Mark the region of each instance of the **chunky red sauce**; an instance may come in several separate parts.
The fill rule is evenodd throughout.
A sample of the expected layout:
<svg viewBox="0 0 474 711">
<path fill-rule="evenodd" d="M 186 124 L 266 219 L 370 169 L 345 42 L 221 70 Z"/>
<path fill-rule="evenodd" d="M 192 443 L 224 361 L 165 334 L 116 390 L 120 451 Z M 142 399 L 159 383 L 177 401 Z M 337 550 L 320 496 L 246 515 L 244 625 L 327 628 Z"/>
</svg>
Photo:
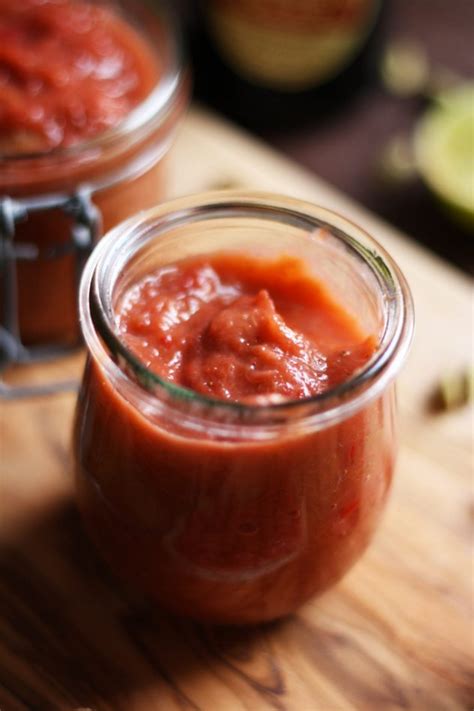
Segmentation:
<svg viewBox="0 0 474 711">
<path fill-rule="evenodd" d="M 393 426 L 393 392 L 391 388 L 359 410 L 321 428 L 286 420 L 271 435 L 254 422 L 251 437 L 238 420 L 225 433 L 188 399 L 177 410 L 157 395 L 155 401 L 124 377 L 115 378 L 93 354 L 87 363 L 76 415 L 75 440 L 78 503 L 87 529 L 110 566 L 123 578 L 173 612 L 219 623 L 248 623 L 277 618 L 288 613 L 338 580 L 364 551 L 378 523 L 392 478 L 395 444 Z M 321 393 L 353 374 L 373 354 L 374 342 L 329 294 L 328 289 L 311 277 L 301 261 L 286 256 L 271 262 L 241 255 L 217 254 L 181 261 L 149 274 L 129 289 L 115 307 L 122 339 L 150 368 L 170 380 L 216 398 L 262 402 Z"/>
<path fill-rule="evenodd" d="M 149 368 L 166 379 L 206 395 L 233 401 L 258 402 L 262 400 L 299 399 L 323 393 L 349 377 L 370 358 L 375 346 L 374 338 L 364 338 L 355 322 L 306 271 L 303 263 L 294 258 L 284 257 L 272 262 L 238 255 L 217 254 L 206 258 L 193 259 L 162 268 L 146 276 L 128 291 L 119 308 L 119 326 L 124 340 Z"/>
<path fill-rule="evenodd" d="M 159 68 L 153 50 L 131 26 L 110 9 L 81 0 L 0 0 L 0 150 L 10 153 L 43 150 L 77 143 L 119 123 L 129 111 L 147 96 L 157 80 Z"/>
</svg>

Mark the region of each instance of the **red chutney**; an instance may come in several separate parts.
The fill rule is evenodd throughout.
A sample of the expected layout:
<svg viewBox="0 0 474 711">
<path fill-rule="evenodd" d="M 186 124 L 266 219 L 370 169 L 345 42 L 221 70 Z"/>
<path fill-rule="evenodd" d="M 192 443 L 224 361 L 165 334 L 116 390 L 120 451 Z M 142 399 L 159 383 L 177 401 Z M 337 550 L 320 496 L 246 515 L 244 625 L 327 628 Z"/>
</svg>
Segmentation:
<svg viewBox="0 0 474 711">
<path fill-rule="evenodd" d="M 210 258 L 194 259 L 166 267 L 146 276 L 128 291 L 119 307 L 119 324 L 123 339 L 149 368 L 164 378 L 208 396 L 250 403 L 268 400 L 298 399 L 320 394 L 346 379 L 369 359 L 375 348 L 375 339 L 362 337 L 357 325 L 304 270 L 304 266 L 295 258 L 285 257 L 272 262 L 232 255 L 214 255 Z"/>
<path fill-rule="evenodd" d="M 162 14 L 140 1 L 128 3 L 134 15 L 119 14 L 120 3 L 79 0 L 0 0 L 0 152 L 4 157 L 0 174 L 0 195 L 35 201 L 57 195 L 67 197 L 86 185 L 100 214 L 104 233 L 132 215 L 149 208 L 163 198 L 167 176 L 166 155 L 187 102 L 188 88 L 187 75 L 179 61 L 179 39 Z M 78 255 L 71 242 L 72 219 L 56 208 L 30 212 L 27 219 L 16 223 L 14 242 L 37 258 L 17 260 L 15 292 L 11 302 L 17 304 L 18 329 L 11 326 L 11 319 L 5 317 L 0 324 L 29 347 L 76 346 L 80 338 L 77 305 Z M 137 119 L 127 125 L 122 121 L 137 104 Z M 0 272 L 0 303 L 5 285 Z M 119 123 L 121 131 L 106 130 Z M 155 99 L 143 109 L 148 98 L 153 95 Z M 158 92 L 159 85 L 173 90 Z"/>
<path fill-rule="evenodd" d="M 152 410 L 137 385 L 126 378 L 112 378 L 92 355 L 87 364 L 77 408 L 75 435 L 78 502 L 86 528 L 107 562 L 119 576 L 173 612 L 219 623 L 252 623 L 284 616 L 340 579 L 366 548 L 378 523 L 392 478 L 395 445 L 393 426 L 394 400 L 392 387 L 344 420 L 320 428 L 302 427 L 288 419 L 270 436 L 253 439 L 237 421 L 232 436 L 224 433 L 210 423 L 197 430 L 185 417 L 165 407 Z M 216 254 L 209 257 L 180 262 L 148 275 L 129 289 L 117 305 L 118 323 L 124 343 L 156 372 L 174 382 L 218 398 L 254 403 L 319 394 L 348 378 L 372 356 L 376 339 L 361 328 L 306 271 L 302 262 L 285 257 L 275 261 Z"/>
<path fill-rule="evenodd" d="M 135 30 L 110 9 L 79 0 L 0 0 L 0 150 L 8 153 L 33 152 L 76 143 L 96 135 L 120 122 L 130 110 L 144 99 L 154 86 L 159 72 L 155 55 Z"/>
</svg>

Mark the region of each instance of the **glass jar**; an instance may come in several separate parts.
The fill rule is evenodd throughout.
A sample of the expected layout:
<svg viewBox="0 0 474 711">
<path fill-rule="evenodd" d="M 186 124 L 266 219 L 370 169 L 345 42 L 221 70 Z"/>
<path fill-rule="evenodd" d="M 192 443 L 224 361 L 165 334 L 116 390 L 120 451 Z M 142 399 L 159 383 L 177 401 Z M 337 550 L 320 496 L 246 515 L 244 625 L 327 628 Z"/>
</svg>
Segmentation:
<svg viewBox="0 0 474 711">
<path fill-rule="evenodd" d="M 163 159 L 173 139 L 176 127 L 187 102 L 188 86 L 177 29 L 171 16 L 163 8 L 152 11 L 146 4 L 129 0 L 114 3 L 103 0 L 102 4 L 109 5 L 139 31 L 157 58 L 158 77 L 152 91 L 116 126 L 80 143 L 33 154 L 9 154 L 1 157 L 0 190 L 0 361 L 22 362 L 52 354 L 77 343 L 80 335 L 77 316 L 77 292 L 81 269 L 98 236 L 136 212 L 150 207 L 162 198 L 165 180 Z"/>
<path fill-rule="evenodd" d="M 80 293 L 81 324 L 89 354 L 76 411 L 75 440 L 77 496 L 85 527 L 110 566 L 121 577 L 173 612 L 218 623 L 254 623 L 286 615 L 339 580 L 366 548 L 379 522 L 392 479 L 396 449 L 394 379 L 406 357 L 413 329 L 413 310 L 408 286 L 394 262 L 370 236 L 346 219 L 324 208 L 280 196 L 235 192 L 205 194 L 162 205 L 117 227 L 99 244 L 84 271 Z M 162 380 L 129 352 L 119 336 L 113 308 L 125 290 L 145 273 L 183 258 L 218 251 L 272 258 L 287 254 L 299 257 L 346 311 L 356 317 L 363 331 L 377 335 L 378 346 L 371 360 L 347 381 L 321 395 L 307 399 L 262 406 L 215 400 Z"/>
</svg>

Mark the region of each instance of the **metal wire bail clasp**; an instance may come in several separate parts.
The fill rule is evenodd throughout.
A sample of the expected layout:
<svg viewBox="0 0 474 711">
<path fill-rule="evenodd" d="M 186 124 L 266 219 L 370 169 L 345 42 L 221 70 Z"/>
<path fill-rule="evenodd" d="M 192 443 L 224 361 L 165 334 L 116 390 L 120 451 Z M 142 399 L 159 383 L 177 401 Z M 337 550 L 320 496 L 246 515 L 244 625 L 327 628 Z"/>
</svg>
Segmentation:
<svg viewBox="0 0 474 711">
<path fill-rule="evenodd" d="M 71 195 L 48 195 L 15 199 L 9 196 L 0 196 L 0 372 L 10 365 L 36 362 L 52 358 L 70 351 L 72 347 L 59 344 L 42 343 L 34 346 L 25 346 L 21 337 L 18 302 L 17 264 L 22 261 L 51 260 L 70 254 L 74 255 L 75 271 L 75 282 L 72 286 L 77 290 L 83 267 L 95 243 L 101 234 L 102 222 L 100 211 L 91 199 L 91 191 L 83 186 Z M 71 220 L 70 237 L 68 241 L 41 249 L 39 244 L 15 240 L 17 224 L 28 219 L 33 213 L 42 212 L 55 209 L 62 210 Z M 67 389 L 71 389 L 72 383 L 57 383 L 36 387 L 11 387 L 0 380 L 0 397 L 11 398 Z"/>
</svg>

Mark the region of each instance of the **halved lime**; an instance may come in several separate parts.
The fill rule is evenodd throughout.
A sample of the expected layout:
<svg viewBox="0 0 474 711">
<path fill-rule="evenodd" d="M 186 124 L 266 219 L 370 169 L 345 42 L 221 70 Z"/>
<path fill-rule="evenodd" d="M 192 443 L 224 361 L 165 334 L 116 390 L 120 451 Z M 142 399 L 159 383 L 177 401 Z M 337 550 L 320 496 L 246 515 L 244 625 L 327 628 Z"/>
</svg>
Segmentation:
<svg viewBox="0 0 474 711">
<path fill-rule="evenodd" d="M 439 94 L 435 105 L 429 109 L 420 121 L 415 134 L 415 156 L 420 173 L 430 189 L 440 198 L 455 218 L 470 229 L 474 231 L 474 83 L 467 83 Z"/>
</svg>

